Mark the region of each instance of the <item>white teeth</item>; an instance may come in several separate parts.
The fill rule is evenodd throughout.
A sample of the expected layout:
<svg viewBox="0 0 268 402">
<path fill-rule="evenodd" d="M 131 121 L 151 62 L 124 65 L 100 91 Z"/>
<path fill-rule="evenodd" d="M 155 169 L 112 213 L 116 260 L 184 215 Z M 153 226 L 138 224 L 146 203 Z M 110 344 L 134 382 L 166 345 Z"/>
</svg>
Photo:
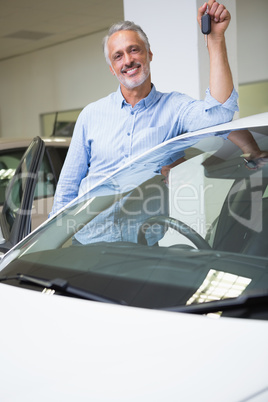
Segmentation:
<svg viewBox="0 0 268 402">
<path fill-rule="evenodd" d="M 133 69 L 126 71 L 127 74 L 132 73 L 132 72 L 137 70 L 137 68 L 133 68 Z"/>
</svg>

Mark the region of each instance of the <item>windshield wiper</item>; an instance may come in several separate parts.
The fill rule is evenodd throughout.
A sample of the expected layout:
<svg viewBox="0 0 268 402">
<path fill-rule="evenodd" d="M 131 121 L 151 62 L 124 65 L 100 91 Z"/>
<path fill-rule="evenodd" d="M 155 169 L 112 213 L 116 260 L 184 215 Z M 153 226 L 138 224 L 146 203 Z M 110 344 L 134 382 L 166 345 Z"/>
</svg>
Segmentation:
<svg viewBox="0 0 268 402">
<path fill-rule="evenodd" d="M 125 301 L 120 301 L 105 297 L 89 291 L 69 285 L 69 283 L 67 280 L 60 278 L 56 278 L 51 280 L 47 280 L 42 278 L 22 274 L 18 274 L 13 276 L 0 277 L 0 282 L 12 280 L 17 280 L 17 281 L 35 285 L 41 287 L 61 292 L 65 294 L 89 300 L 94 301 L 109 303 L 124 305 L 126 305 Z"/>
<path fill-rule="evenodd" d="M 229 311 L 233 311 L 237 309 L 242 308 L 252 310 L 256 308 L 264 307 L 268 308 L 268 291 L 261 291 L 256 293 L 240 295 L 239 297 L 235 298 L 231 298 L 220 300 L 191 305 L 182 306 L 178 306 L 162 309 L 164 310 L 194 314 L 204 314 L 213 313 L 221 311 L 224 312 Z"/>
</svg>

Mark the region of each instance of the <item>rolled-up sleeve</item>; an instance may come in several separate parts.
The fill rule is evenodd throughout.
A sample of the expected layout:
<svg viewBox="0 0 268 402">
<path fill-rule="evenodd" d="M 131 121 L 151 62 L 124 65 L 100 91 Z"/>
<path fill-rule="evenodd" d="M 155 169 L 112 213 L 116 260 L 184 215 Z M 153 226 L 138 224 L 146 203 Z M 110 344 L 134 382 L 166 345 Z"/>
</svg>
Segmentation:
<svg viewBox="0 0 268 402">
<path fill-rule="evenodd" d="M 238 105 L 238 94 L 234 88 L 229 98 L 223 103 L 221 103 L 211 96 L 209 87 L 206 92 L 205 100 L 197 100 L 190 98 L 184 104 L 180 111 L 180 115 L 179 119 L 180 123 L 180 127 L 177 134 L 183 133 L 190 132 L 220 124 L 228 122 L 232 120 L 235 112 L 239 110 Z"/>
<path fill-rule="evenodd" d="M 232 112 L 239 111 L 238 104 L 238 95 L 237 91 L 233 88 L 233 90 L 229 98 L 223 103 L 218 102 L 212 95 L 211 95 L 209 87 L 206 91 L 205 104 L 205 111 L 207 111 L 215 107 L 219 107 L 230 110 Z"/>
</svg>

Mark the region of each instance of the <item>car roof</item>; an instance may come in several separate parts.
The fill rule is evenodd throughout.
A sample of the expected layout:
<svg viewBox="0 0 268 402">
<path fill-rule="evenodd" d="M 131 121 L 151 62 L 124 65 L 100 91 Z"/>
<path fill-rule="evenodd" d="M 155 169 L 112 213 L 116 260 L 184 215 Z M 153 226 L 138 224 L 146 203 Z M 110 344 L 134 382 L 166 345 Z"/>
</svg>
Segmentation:
<svg viewBox="0 0 268 402">
<path fill-rule="evenodd" d="M 31 144 L 32 138 L 28 138 L 24 137 L 25 138 L 0 138 L 0 150 L 10 149 L 14 149 L 27 147 Z M 70 137 L 41 137 L 42 139 L 45 143 L 46 147 L 56 147 L 54 146 L 61 147 L 65 147 L 70 145 L 71 139 Z"/>
</svg>

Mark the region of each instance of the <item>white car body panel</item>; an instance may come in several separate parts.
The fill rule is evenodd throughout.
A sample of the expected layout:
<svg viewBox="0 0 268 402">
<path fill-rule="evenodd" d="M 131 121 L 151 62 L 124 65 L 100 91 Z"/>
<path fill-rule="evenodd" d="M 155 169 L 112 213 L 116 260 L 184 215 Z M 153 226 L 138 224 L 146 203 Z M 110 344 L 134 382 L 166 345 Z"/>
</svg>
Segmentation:
<svg viewBox="0 0 268 402">
<path fill-rule="evenodd" d="M 0 304 L 6 308 L 1 309 L 0 394 L 0 401 L 114 401 L 118 402 L 135 401 L 186 401 L 226 402 L 247 400 L 251 401 L 267 401 L 268 348 L 263 348 L 268 338 L 268 322 L 225 318 L 219 320 L 207 317 L 169 312 L 141 309 L 86 301 L 54 295 L 50 296 L 37 292 L 0 284 Z"/>
</svg>

